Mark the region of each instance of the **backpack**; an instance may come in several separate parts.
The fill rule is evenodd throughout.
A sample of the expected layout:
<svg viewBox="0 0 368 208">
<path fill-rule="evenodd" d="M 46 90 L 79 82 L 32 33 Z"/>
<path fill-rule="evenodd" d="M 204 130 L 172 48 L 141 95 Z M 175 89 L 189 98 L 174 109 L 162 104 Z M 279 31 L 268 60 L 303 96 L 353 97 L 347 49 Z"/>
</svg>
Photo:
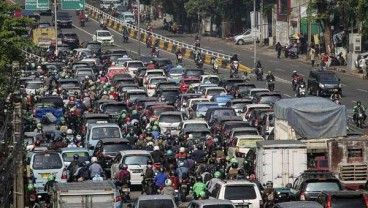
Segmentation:
<svg viewBox="0 0 368 208">
<path fill-rule="evenodd" d="M 154 174 L 153 168 L 147 168 L 146 170 L 145 177 L 148 178 L 154 178 L 155 176 L 155 172 Z"/>
</svg>

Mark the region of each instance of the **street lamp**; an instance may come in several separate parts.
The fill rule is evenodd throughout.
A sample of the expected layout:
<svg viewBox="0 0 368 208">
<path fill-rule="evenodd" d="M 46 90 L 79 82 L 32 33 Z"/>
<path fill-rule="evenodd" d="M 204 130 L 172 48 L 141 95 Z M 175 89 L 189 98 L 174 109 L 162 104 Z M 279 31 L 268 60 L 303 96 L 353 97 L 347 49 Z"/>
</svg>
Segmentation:
<svg viewBox="0 0 368 208">
<path fill-rule="evenodd" d="M 137 10 L 138 18 L 137 16 L 138 26 L 138 55 L 140 58 L 141 52 L 141 43 L 140 36 L 141 38 L 140 25 L 140 0 L 137 1 L 138 7 L 137 5 L 138 9 L 137 7 L 138 12 Z"/>
<path fill-rule="evenodd" d="M 254 0 L 253 9 L 253 30 L 252 28 L 253 32 L 252 30 L 253 36 L 254 52 L 254 69 L 255 69 L 257 65 L 256 64 L 257 61 L 256 56 L 256 31 L 255 33 L 256 29 L 256 0 Z"/>
<path fill-rule="evenodd" d="M 54 0 L 54 19 L 55 35 L 55 55 L 58 55 L 58 39 L 57 24 L 57 0 Z"/>
</svg>

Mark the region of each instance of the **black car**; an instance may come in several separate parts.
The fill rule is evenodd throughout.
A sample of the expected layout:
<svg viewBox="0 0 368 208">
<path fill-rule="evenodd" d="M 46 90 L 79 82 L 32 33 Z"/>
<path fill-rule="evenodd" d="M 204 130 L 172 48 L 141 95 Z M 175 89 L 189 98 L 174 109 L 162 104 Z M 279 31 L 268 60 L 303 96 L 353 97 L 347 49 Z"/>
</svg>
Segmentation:
<svg viewBox="0 0 368 208">
<path fill-rule="evenodd" d="M 185 69 L 183 74 L 183 78 L 190 78 L 195 77 L 193 78 L 198 78 L 202 75 L 204 75 L 204 70 L 202 69 Z"/>
<path fill-rule="evenodd" d="M 94 149 L 93 156 L 97 158 L 102 167 L 104 171 L 109 173 L 111 170 L 111 163 L 119 151 L 126 150 L 130 150 L 133 148 L 132 147 L 127 139 L 119 138 L 115 138 L 111 139 L 105 139 L 99 140 Z M 106 174 L 107 177 L 111 174 Z"/>
<path fill-rule="evenodd" d="M 227 91 L 229 92 L 232 86 L 238 83 L 245 83 L 245 80 L 244 80 L 240 78 L 227 78 L 229 79 L 225 79 L 220 82 L 219 85 L 220 86 L 224 87 L 226 90 Z"/>
<path fill-rule="evenodd" d="M 232 85 L 229 91 L 229 94 L 233 95 L 235 99 L 236 98 L 247 98 L 245 97 L 249 94 L 249 90 L 253 88 L 256 88 L 255 84 L 251 83 L 248 83 L 244 82 L 242 83 L 236 83 Z"/>
<path fill-rule="evenodd" d="M 280 93 L 272 92 L 259 92 L 253 97 L 252 102 L 255 104 L 267 104 L 272 105 L 277 101 L 281 99 L 282 99 L 282 95 Z"/>
<path fill-rule="evenodd" d="M 169 65 L 172 65 L 172 61 L 170 59 L 166 58 L 154 58 L 152 59 L 153 63 L 154 65 L 155 63 L 156 68 L 160 68 L 162 69 Z"/>
<path fill-rule="evenodd" d="M 346 190 L 342 191 L 322 191 L 318 196 L 316 201 L 324 207 L 322 208 L 337 208 L 352 207 L 356 207 L 367 208 L 367 206 L 368 200 L 363 192 L 349 190 Z"/>
<path fill-rule="evenodd" d="M 307 170 L 309 171 L 304 171 L 301 175 L 297 177 L 293 184 L 293 186 L 290 190 L 293 195 L 297 201 L 301 200 L 302 201 L 316 201 L 317 197 L 321 191 L 338 191 L 343 190 L 342 184 L 340 182 L 334 175 L 332 172 L 326 171 L 311 171 Z"/>
<path fill-rule="evenodd" d="M 72 25 L 72 21 L 71 17 L 68 12 L 66 12 L 58 11 L 57 14 L 57 26 L 61 28 L 63 27 L 66 28 L 70 28 L 74 27 Z M 53 15 L 52 22 L 54 26 L 55 24 L 55 20 Z"/>
<path fill-rule="evenodd" d="M 234 109 L 233 108 L 223 107 L 215 107 L 213 108 L 209 108 L 206 113 L 205 115 L 205 119 L 210 126 L 213 125 L 217 118 L 223 117 L 226 116 L 236 116 L 236 113 Z"/>
<path fill-rule="evenodd" d="M 60 35 L 62 37 L 60 37 L 62 41 L 62 43 L 69 45 L 70 48 L 72 49 L 79 48 L 79 46 L 80 44 L 78 35 L 75 33 L 64 33 Z"/>
<path fill-rule="evenodd" d="M 335 72 L 322 70 L 315 70 L 310 72 L 308 79 L 307 88 L 308 93 L 311 94 L 316 94 L 316 96 L 327 95 L 332 94 L 335 89 L 337 89 L 341 96 L 342 94 L 342 86 L 340 80 L 336 74 Z"/>
<path fill-rule="evenodd" d="M 91 41 L 90 43 L 89 41 L 86 45 L 86 48 L 90 49 L 93 52 L 91 53 L 98 55 L 96 56 L 101 55 L 102 51 L 102 44 L 100 42 L 96 42 L 95 40 L 95 42 Z"/>
<path fill-rule="evenodd" d="M 159 88 L 156 94 L 156 95 L 161 102 L 165 102 L 168 104 L 169 104 L 173 105 L 176 101 L 181 92 L 180 88 L 178 87 L 169 87 L 171 86 L 165 87 L 163 86 Z"/>
<path fill-rule="evenodd" d="M 143 79 L 146 72 L 149 68 L 145 67 L 138 67 L 137 71 L 135 73 L 135 79 L 139 86 L 143 86 Z"/>
</svg>

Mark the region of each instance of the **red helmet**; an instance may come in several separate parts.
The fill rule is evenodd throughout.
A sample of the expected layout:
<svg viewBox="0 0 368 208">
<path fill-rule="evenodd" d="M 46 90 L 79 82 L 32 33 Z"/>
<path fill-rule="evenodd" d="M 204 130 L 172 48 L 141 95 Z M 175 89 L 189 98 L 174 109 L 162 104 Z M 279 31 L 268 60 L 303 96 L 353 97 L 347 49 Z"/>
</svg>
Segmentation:
<svg viewBox="0 0 368 208">
<path fill-rule="evenodd" d="M 36 140 L 34 145 L 35 147 L 39 147 L 41 145 L 41 141 L 40 140 Z"/>
<path fill-rule="evenodd" d="M 126 117 L 125 120 L 126 122 L 130 122 L 131 120 L 131 118 L 130 117 Z"/>
</svg>

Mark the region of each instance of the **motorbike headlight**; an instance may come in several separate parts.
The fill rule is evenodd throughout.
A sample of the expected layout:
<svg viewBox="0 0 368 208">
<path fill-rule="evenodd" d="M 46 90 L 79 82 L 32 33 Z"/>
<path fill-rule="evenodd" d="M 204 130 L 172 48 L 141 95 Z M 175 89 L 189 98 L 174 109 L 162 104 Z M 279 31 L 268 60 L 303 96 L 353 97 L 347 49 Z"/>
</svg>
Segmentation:
<svg viewBox="0 0 368 208">
<path fill-rule="evenodd" d="M 324 84 L 320 83 L 319 86 L 320 88 L 324 88 L 326 86 Z"/>
</svg>

